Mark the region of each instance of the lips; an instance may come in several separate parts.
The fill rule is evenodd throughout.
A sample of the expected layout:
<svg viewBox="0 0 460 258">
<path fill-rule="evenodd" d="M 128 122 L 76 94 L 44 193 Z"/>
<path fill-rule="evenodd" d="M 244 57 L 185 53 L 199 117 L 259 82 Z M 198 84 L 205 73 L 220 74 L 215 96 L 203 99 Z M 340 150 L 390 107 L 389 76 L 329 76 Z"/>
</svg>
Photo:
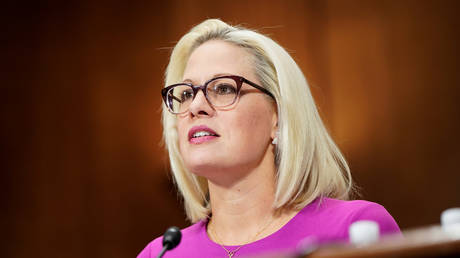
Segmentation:
<svg viewBox="0 0 460 258">
<path fill-rule="evenodd" d="M 196 126 L 191 128 L 188 133 L 188 138 L 189 142 L 196 144 L 202 143 L 216 138 L 220 136 L 215 132 L 215 131 L 204 125 L 199 125 L 201 126 Z"/>
</svg>

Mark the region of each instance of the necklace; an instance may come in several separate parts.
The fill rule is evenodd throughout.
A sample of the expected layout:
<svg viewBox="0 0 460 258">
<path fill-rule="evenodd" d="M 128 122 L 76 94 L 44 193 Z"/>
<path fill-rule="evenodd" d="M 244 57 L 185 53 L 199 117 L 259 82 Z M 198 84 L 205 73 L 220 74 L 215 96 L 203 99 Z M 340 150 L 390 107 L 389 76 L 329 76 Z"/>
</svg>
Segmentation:
<svg viewBox="0 0 460 258">
<path fill-rule="evenodd" d="M 236 253 L 238 251 L 244 246 L 254 241 L 260 234 L 261 233 L 273 223 L 274 219 L 272 217 L 272 219 L 267 221 L 269 222 L 257 232 L 253 237 L 249 239 L 246 243 L 239 246 L 234 250 L 230 250 L 226 248 L 222 243 L 221 245 L 222 242 L 219 237 L 217 233 L 218 232 L 215 232 L 213 227 L 209 227 L 210 233 L 212 233 L 212 234 L 218 242 L 219 245 L 226 251 L 229 258 L 232 258 Z"/>
</svg>

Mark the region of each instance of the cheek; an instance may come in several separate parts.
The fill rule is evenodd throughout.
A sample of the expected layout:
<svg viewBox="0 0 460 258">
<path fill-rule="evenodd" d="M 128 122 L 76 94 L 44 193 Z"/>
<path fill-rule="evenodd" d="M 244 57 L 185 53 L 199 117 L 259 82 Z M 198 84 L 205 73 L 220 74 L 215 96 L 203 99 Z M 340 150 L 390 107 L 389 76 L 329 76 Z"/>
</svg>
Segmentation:
<svg viewBox="0 0 460 258">
<path fill-rule="evenodd" d="M 182 124 L 179 119 L 176 126 L 176 127 L 178 135 L 179 150 L 182 151 L 182 150 L 184 143 L 186 143 L 188 136 L 187 137 L 188 131 L 187 133 L 186 128 L 183 122 Z"/>
<path fill-rule="evenodd" d="M 271 131 L 271 116 L 267 110 L 253 110 L 253 112 L 249 112 L 234 119 L 232 125 L 229 125 L 229 128 L 234 128 L 232 135 L 235 137 L 239 137 L 235 141 L 244 146 L 253 147 L 257 147 L 253 145 L 263 145 L 269 140 Z"/>
<path fill-rule="evenodd" d="M 178 134 L 179 139 L 183 136 L 185 129 L 185 127 L 179 120 L 176 125 L 176 129 Z"/>
</svg>

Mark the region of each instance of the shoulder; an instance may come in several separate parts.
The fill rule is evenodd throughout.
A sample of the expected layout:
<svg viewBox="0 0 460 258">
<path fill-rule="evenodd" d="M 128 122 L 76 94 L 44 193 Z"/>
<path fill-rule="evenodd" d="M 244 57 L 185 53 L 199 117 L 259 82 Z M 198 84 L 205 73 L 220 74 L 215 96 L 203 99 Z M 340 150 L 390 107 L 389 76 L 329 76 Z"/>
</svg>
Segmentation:
<svg viewBox="0 0 460 258">
<path fill-rule="evenodd" d="M 331 219 L 342 222 L 347 226 L 351 225 L 354 222 L 361 220 L 369 220 L 377 222 L 379 225 L 381 233 L 388 233 L 399 232 L 400 230 L 395 220 L 383 206 L 377 203 L 363 200 L 359 200 L 347 201 L 328 198 L 322 198 L 317 205 L 319 211 L 322 211 L 323 215 L 327 216 Z"/>
<path fill-rule="evenodd" d="M 348 201 L 326 198 L 319 198 L 302 209 L 299 213 L 292 224 L 296 228 L 303 228 L 304 234 L 313 235 L 321 241 L 329 242 L 330 241 L 347 241 L 349 227 L 355 222 L 361 220 L 369 220 L 377 222 L 379 226 L 381 235 L 401 232 L 398 225 L 390 214 L 382 205 L 372 202 L 360 200 Z"/>
<path fill-rule="evenodd" d="M 200 221 L 188 227 L 180 230 L 182 234 L 181 246 L 184 246 L 184 242 L 192 242 L 197 239 L 206 227 L 206 221 Z M 163 236 L 161 236 L 156 238 L 147 245 L 139 254 L 136 258 L 144 258 L 157 257 L 158 253 L 162 250 L 162 244 Z"/>
</svg>

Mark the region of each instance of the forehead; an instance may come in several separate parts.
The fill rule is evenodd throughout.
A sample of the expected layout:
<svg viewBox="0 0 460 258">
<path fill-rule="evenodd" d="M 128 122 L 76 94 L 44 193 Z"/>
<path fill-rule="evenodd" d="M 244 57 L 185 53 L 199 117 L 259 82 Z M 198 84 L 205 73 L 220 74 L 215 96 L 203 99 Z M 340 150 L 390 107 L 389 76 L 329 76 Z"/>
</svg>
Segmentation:
<svg viewBox="0 0 460 258">
<path fill-rule="evenodd" d="M 183 77 L 183 80 L 190 80 L 196 83 L 201 83 L 214 77 L 218 74 L 229 74 L 252 78 L 252 73 L 253 69 L 252 67 L 251 56 L 247 50 L 234 44 L 218 40 L 213 40 L 204 43 L 195 49 L 190 56 L 187 62 Z"/>
</svg>

